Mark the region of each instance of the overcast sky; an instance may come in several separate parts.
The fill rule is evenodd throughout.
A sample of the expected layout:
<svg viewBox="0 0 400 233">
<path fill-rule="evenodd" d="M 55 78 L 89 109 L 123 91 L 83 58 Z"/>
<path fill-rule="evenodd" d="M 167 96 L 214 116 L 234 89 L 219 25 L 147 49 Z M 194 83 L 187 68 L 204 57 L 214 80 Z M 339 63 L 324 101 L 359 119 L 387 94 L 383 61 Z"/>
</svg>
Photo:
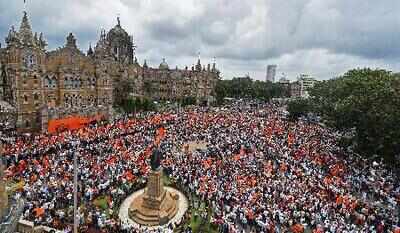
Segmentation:
<svg viewBox="0 0 400 233">
<path fill-rule="evenodd" d="M 179 67 L 190 66 L 195 63 L 199 52 L 203 63 L 211 62 L 214 55 L 225 79 L 248 74 L 253 78 L 264 80 L 267 64 L 278 64 L 277 79 L 284 73 L 293 81 L 300 72 L 310 74 L 319 79 L 328 79 L 341 74 L 349 69 L 359 67 L 376 67 L 388 69 L 396 72 L 400 71 L 400 0 L 228 0 L 55 0 L 27 0 L 26 8 L 34 31 L 43 32 L 49 43 L 48 49 L 53 49 L 64 45 L 67 34 L 72 31 L 77 38 L 80 49 L 86 51 L 89 43 L 96 44 L 101 28 L 109 30 L 117 23 L 116 16 L 120 15 L 122 25 L 134 38 L 137 48 L 136 54 L 141 64 L 145 58 L 151 66 L 158 66 L 164 56 L 171 67 Z M 24 8 L 23 0 L 0 0 L 0 37 L 4 48 L 4 40 L 11 25 L 19 26 Z"/>
</svg>

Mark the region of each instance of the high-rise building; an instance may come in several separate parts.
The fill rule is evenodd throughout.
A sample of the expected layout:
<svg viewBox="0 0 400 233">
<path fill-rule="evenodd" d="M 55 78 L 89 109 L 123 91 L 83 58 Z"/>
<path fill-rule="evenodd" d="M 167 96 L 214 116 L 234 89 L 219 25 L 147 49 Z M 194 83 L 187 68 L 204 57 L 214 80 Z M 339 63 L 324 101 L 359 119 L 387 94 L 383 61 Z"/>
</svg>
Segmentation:
<svg viewBox="0 0 400 233">
<path fill-rule="evenodd" d="M 269 65 L 268 64 L 267 69 L 266 81 L 275 82 L 275 78 L 276 74 L 277 65 Z"/>
<path fill-rule="evenodd" d="M 300 74 L 295 83 L 294 81 L 291 85 L 291 96 L 294 97 L 308 98 L 309 96 L 309 89 L 310 89 L 314 86 L 316 82 L 319 82 L 317 80 L 309 75 L 304 74 Z"/>
</svg>

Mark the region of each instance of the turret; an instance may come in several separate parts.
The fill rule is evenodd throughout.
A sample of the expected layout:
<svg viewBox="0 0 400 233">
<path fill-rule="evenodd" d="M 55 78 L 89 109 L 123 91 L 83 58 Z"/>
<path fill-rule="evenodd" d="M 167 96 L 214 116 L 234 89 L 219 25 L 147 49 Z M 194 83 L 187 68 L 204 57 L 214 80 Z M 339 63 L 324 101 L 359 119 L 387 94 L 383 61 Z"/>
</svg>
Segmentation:
<svg viewBox="0 0 400 233">
<path fill-rule="evenodd" d="M 90 42 L 89 47 L 89 48 L 87 52 L 87 56 L 93 57 L 92 56 L 94 55 L 94 53 Z"/>
<path fill-rule="evenodd" d="M 20 38 L 23 43 L 27 45 L 32 45 L 34 44 L 32 30 L 27 16 L 27 12 L 24 11 L 24 14 L 22 19 L 20 28 L 19 33 Z"/>
<path fill-rule="evenodd" d="M 76 41 L 76 40 L 73 34 L 71 33 L 70 33 L 67 38 L 67 40 L 66 47 L 71 48 L 76 48 L 77 50 Z"/>
<path fill-rule="evenodd" d="M 19 38 L 17 36 L 17 32 L 15 30 L 14 26 L 11 26 L 10 30 L 9 31 L 8 35 L 5 40 L 7 44 L 7 46 L 11 46 L 16 44 L 19 43 Z"/>
<path fill-rule="evenodd" d="M 213 61 L 212 72 L 216 72 L 216 58 L 214 57 Z"/>
<path fill-rule="evenodd" d="M 196 71 L 201 71 L 202 69 L 202 67 L 200 59 L 200 54 L 199 52 L 198 59 L 196 66 Z"/>
<path fill-rule="evenodd" d="M 27 12 L 24 12 L 23 18 L 22 18 L 19 31 L 18 32 L 14 29 L 13 25 L 9 31 L 8 35 L 5 40 L 7 44 L 7 47 L 14 46 L 16 46 L 20 48 L 25 46 L 30 47 L 35 47 L 44 50 L 47 44 L 44 40 L 41 32 L 39 38 L 37 33 L 33 33 L 32 30 L 27 14 Z"/>
<path fill-rule="evenodd" d="M 45 49 L 45 48 L 47 45 L 47 43 L 43 37 L 43 33 L 40 33 L 39 38 L 39 45 L 41 49 Z"/>
<path fill-rule="evenodd" d="M 35 32 L 34 37 L 33 39 L 35 44 L 39 45 L 38 37 L 37 32 Z"/>
</svg>

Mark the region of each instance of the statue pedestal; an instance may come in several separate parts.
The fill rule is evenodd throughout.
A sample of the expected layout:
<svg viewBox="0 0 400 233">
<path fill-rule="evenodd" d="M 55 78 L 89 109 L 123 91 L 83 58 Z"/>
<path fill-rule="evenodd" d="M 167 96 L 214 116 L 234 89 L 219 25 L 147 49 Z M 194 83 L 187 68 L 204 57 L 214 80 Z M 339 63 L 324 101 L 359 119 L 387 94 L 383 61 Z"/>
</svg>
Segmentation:
<svg viewBox="0 0 400 233">
<path fill-rule="evenodd" d="M 129 217 L 136 222 L 142 225 L 149 226 L 156 226 L 165 224 L 174 217 L 178 210 L 177 206 L 179 197 L 178 195 L 171 193 L 165 190 L 162 181 L 162 170 L 152 171 L 149 173 L 148 182 L 143 194 L 134 199 L 130 206 L 129 211 Z"/>
</svg>

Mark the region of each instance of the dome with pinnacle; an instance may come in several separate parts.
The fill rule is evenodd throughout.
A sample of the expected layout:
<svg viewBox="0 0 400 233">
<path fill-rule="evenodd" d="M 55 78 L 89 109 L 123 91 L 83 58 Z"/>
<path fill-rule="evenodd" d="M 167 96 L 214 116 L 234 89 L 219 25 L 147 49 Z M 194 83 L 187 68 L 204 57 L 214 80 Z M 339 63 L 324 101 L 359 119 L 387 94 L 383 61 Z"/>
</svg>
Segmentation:
<svg viewBox="0 0 400 233">
<path fill-rule="evenodd" d="M 159 69 L 164 70 L 168 70 L 169 68 L 169 67 L 164 57 L 163 60 L 161 64 L 159 65 Z"/>
</svg>

